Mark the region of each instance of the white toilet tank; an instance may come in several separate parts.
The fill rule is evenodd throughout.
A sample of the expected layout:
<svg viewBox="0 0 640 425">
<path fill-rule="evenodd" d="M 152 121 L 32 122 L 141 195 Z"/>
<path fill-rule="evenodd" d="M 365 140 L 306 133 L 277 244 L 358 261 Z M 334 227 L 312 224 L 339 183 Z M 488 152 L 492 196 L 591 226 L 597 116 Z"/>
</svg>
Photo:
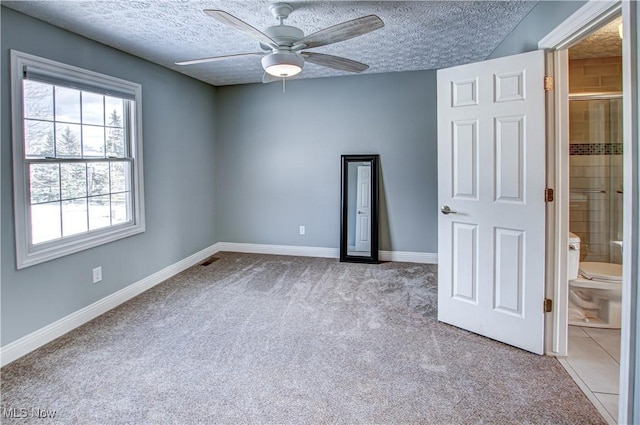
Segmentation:
<svg viewBox="0 0 640 425">
<path fill-rule="evenodd" d="M 580 260 L 580 238 L 576 234 L 569 232 L 568 245 L 567 272 L 568 280 L 574 280 L 578 277 L 578 273 Z"/>
</svg>

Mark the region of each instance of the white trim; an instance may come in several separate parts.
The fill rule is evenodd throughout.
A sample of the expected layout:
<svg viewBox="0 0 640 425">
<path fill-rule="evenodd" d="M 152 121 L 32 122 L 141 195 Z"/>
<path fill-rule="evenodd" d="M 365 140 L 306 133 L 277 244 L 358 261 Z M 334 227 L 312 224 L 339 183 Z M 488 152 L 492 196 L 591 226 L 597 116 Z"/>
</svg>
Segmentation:
<svg viewBox="0 0 640 425">
<path fill-rule="evenodd" d="M 638 289 L 637 285 L 640 277 L 640 172 L 639 89 L 637 85 L 639 76 L 638 61 L 638 3 L 624 0 L 622 7 L 623 31 L 622 47 L 623 51 L 623 155 L 624 169 L 623 185 L 625 189 L 623 211 L 623 262 L 622 317 L 620 363 L 619 400 L 618 420 L 620 424 L 631 423 L 639 418 L 640 414 L 637 410 L 640 390 L 638 386 L 640 374 L 638 358 Z"/>
<path fill-rule="evenodd" d="M 438 264 L 438 254 L 436 253 L 413 252 L 393 251 L 379 251 L 379 258 L 381 261 L 402 262 L 416 263 L 429 264 Z"/>
<path fill-rule="evenodd" d="M 548 106 L 550 110 L 547 115 L 548 134 L 547 149 L 548 154 L 547 175 L 548 186 L 554 188 L 554 202 L 548 203 L 547 216 L 547 225 L 554 227 L 549 229 L 547 236 L 547 271 L 546 292 L 548 297 L 553 300 L 554 307 L 551 313 L 546 317 L 547 325 L 545 331 L 545 354 L 552 356 L 566 356 L 568 339 L 568 288 L 567 273 L 569 209 L 569 182 L 568 165 L 569 161 L 568 140 L 568 85 L 566 79 L 561 77 L 568 74 L 568 50 L 564 49 L 551 52 L 553 65 L 554 89 Z"/>
<path fill-rule="evenodd" d="M 295 256 L 311 257 L 334 258 L 339 258 L 339 248 L 313 247 L 276 245 L 222 242 L 217 244 L 219 251 L 265 254 Z M 431 253 L 394 251 L 384 251 L 380 250 L 379 255 L 380 261 L 409 262 L 414 263 L 437 264 L 437 253 Z"/>
<path fill-rule="evenodd" d="M 339 250 L 335 248 L 313 247 L 297 246 L 273 245 L 267 244 L 236 243 L 232 242 L 219 242 L 217 245 L 219 251 L 247 253 L 264 254 L 311 257 L 332 258 L 339 258 Z"/>
<path fill-rule="evenodd" d="M 555 168 L 556 198 L 554 207 L 556 227 L 556 231 L 554 243 L 556 244 L 554 297 L 556 305 L 563 307 L 553 309 L 553 315 L 556 331 L 553 348 L 556 355 L 564 356 L 568 355 L 568 266 L 569 208 L 570 199 L 569 182 L 569 142 L 568 138 L 569 120 L 569 84 L 568 80 L 569 68 L 568 50 L 556 51 L 555 63 L 556 69 L 555 75 L 566 76 L 562 78 L 556 78 L 555 90 L 556 94 L 555 103 L 556 112 L 555 133 L 556 142 L 555 147 Z"/>
<path fill-rule="evenodd" d="M 218 244 L 214 244 L 137 282 L 91 304 L 63 318 L 0 348 L 0 366 L 4 366 L 99 316 L 136 296 L 209 257 L 219 251 Z"/>
<path fill-rule="evenodd" d="M 621 3 L 619 0 L 591 0 L 566 19 L 552 31 L 539 41 L 538 46 L 539 49 L 561 49 L 568 48 L 570 45 L 579 40 L 604 22 L 610 19 L 615 15 L 620 13 Z"/>
</svg>

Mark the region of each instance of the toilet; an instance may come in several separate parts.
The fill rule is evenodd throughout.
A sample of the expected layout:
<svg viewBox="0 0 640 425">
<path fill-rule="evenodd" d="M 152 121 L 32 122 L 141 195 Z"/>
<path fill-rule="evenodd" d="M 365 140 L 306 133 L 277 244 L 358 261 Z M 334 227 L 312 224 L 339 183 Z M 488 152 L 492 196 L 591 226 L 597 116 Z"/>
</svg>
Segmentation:
<svg viewBox="0 0 640 425">
<path fill-rule="evenodd" d="M 573 233 L 569 233 L 568 255 L 569 307 L 569 324 L 581 326 L 620 329 L 621 319 L 622 273 L 622 268 L 620 264 L 593 262 L 580 262 L 580 238 Z"/>
</svg>

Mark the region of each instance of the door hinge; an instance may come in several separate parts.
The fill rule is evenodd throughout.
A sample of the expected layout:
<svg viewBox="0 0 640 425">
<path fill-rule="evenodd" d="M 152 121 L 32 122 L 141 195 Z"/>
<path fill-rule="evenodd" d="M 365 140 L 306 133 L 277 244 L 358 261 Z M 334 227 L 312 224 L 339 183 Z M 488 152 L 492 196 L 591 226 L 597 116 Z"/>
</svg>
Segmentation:
<svg viewBox="0 0 640 425">
<path fill-rule="evenodd" d="M 551 188 L 545 188 L 545 192 L 544 196 L 545 202 L 553 202 L 554 198 L 554 190 Z"/>
<path fill-rule="evenodd" d="M 552 76 L 545 76 L 544 79 L 544 89 L 546 92 L 551 91 L 554 89 L 554 80 Z"/>
<path fill-rule="evenodd" d="M 543 309 L 545 313 L 548 313 L 552 311 L 553 301 L 550 299 L 545 298 L 543 304 Z"/>
</svg>

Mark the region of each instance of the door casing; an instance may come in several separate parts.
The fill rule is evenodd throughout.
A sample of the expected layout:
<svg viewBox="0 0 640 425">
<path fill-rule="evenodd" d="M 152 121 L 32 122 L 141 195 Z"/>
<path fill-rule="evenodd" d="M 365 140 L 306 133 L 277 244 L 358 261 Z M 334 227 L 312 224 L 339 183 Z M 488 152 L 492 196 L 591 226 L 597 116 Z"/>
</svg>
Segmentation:
<svg viewBox="0 0 640 425">
<path fill-rule="evenodd" d="M 568 154 L 563 150 L 567 142 L 561 140 L 568 115 L 568 89 L 563 95 L 569 74 L 562 64 L 568 63 L 566 56 L 568 47 L 617 15 L 623 14 L 623 93 L 624 185 L 625 189 L 623 238 L 625 245 L 623 252 L 623 289 L 618 423 L 636 423 L 640 418 L 640 411 L 635 411 L 640 399 L 636 384 L 640 378 L 637 365 L 638 303 L 638 288 L 631 282 L 638 282 L 640 263 L 640 197 L 638 124 L 638 81 L 637 4 L 632 1 L 605 1 L 591 0 L 563 22 L 539 42 L 538 48 L 551 50 L 554 56 L 555 90 L 552 106 L 556 109 L 552 116 L 553 130 L 548 131 L 548 150 L 554 150 L 547 168 L 547 181 L 555 184 L 556 194 L 555 205 L 549 206 L 547 213 L 553 216 L 556 225 L 547 229 L 547 250 L 555 252 L 547 263 L 547 296 L 553 299 L 555 313 L 547 317 L 545 346 L 547 355 L 566 355 L 567 333 L 567 313 L 566 294 L 568 283 L 566 279 L 566 252 L 568 233 L 568 200 L 569 192 L 566 175 L 568 171 L 568 159 L 562 159 Z"/>
</svg>

